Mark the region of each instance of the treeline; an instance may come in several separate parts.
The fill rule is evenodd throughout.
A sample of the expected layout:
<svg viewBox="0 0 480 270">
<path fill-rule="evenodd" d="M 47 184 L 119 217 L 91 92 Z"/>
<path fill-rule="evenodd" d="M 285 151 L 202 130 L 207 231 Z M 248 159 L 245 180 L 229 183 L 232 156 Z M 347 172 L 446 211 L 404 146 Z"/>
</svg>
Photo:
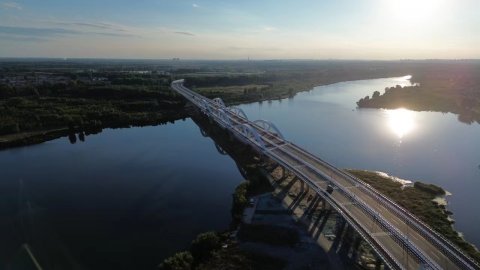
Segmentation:
<svg viewBox="0 0 480 270">
<path fill-rule="evenodd" d="M 359 108 L 383 108 L 388 109 L 405 108 L 418 111 L 425 111 L 450 112 L 458 115 L 458 120 L 464 123 L 471 124 L 475 122 L 480 123 L 480 88 L 477 86 L 471 86 L 466 89 L 459 86 L 453 81 L 448 82 L 441 80 L 443 84 L 421 84 L 416 86 L 402 87 L 398 86 L 385 89 L 385 93 L 381 94 L 376 90 L 371 97 L 367 96 L 359 100 L 357 104 Z"/>
<path fill-rule="evenodd" d="M 213 232 L 207 232 L 198 235 L 192 242 L 188 250 L 177 253 L 166 259 L 159 265 L 159 269 L 164 270 L 207 270 L 214 269 L 245 270 L 263 269 L 268 270 L 281 269 L 285 266 L 285 262 L 262 255 L 247 252 L 240 249 L 237 245 L 233 244 L 228 233 L 220 234 Z M 265 232 L 268 234 L 271 232 Z"/>
<path fill-rule="evenodd" d="M 136 86 L 98 86 L 76 85 L 51 84 L 40 85 L 35 87 L 31 86 L 21 87 L 13 87 L 0 84 L 0 99 L 7 99 L 13 97 L 61 97 L 82 98 L 105 99 L 124 99 L 159 98 L 166 98 L 170 99 L 176 95 L 172 91 L 171 93 L 169 86 L 164 86 L 160 87 L 155 90 L 146 89 Z"/>
<path fill-rule="evenodd" d="M 34 86 L 15 87 L 5 84 L 0 84 L 0 135 L 5 135 L 18 133 L 33 132 L 63 128 L 85 129 L 103 127 L 115 127 L 135 125 L 157 124 L 162 122 L 166 119 L 182 118 L 185 113 L 181 109 L 185 103 L 184 99 L 170 91 L 167 80 L 151 89 L 146 89 L 138 86 L 120 85 L 101 86 L 84 84 L 73 81 L 67 84 L 53 84 L 45 83 Z"/>
<path fill-rule="evenodd" d="M 122 126 L 152 124 L 160 122 L 167 117 L 174 115 L 182 115 L 176 112 L 183 106 L 183 101 L 159 99 L 136 100 L 128 101 L 123 100 L 103 101 L 87 99 L 55 98 L 51 97 L 47 98 L 36 98 L 14 97 L 0 102 L 0 135 L 41 130 L 69 127 L 83 128 L 84 127 L 115 127 Z"/>
<path fill-rule="evenodd" d="M 218 76 L 203 76 L 187 77 L 185 83 L 187 87 L 199 88 L 204 87 L 219 87 L 234 86 L 254 84 L 259 84 L 264 83 L 265 79 L 257 75 L 236 75 L 232 76 L 224 75 Z"/>
</svg>

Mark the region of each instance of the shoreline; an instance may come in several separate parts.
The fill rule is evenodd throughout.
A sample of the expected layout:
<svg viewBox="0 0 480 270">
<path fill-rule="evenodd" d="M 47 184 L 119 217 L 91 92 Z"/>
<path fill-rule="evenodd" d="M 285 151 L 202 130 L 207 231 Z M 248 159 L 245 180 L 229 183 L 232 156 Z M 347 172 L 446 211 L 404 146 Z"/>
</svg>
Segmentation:
<svg viewBox="0 0 480 270">
<path fill-rule="evenodd" d="M 269 96 L 265 97 L 261 96 L 256 96 L 250 97 L 244 100 L 236 100 L 224 95 L 229 92 L 220 90 L 223 88 L 227 88 L 232 86 L 220 87 L 201 87 L 194 90 L 199 93 L 208 97 L 212 94 L 206 91 L 211 91 L 217 88 L 221 91 L 215 92 L 216 97 L 221 97 L 224 102 L 229 106 L 246 105 L 255 103 L 260 102 L 260 103 L 265 102 L 294 98 L 297 94 L 314 90 L 317 87 L 327 86 L 340 83 L 345 83 L 358 81 L 375 80 L 385 79 L 392 78 L 402 78 L 410 75 L 401 75 L 399 76 L 374 76 L 362 78 L 358 78 L 341 80 L 335 80 L 327 82 L 311 83 L 304 83 L 299 86 L 294 84 L 280 84 L 274 85 L 272 83 L 270 91 L 276 96 Z M 281 93 L 282 89 L 292 89 L 294 92 L 285 92 Z M 245 87 L 240 85 L 236 87 Z M 296 86 L 298 88 L 291 88 Z"/>
<path fill-rule="evenodd" d="M 184 108 L 180 111 L 170 111 L 159 119 L 153 121 L 135 122 L 122 122 L 97 126 L 77 127 L 72 128 L 66 127 L 36 131 L 17 133 L 0 136 L 0 151 L 17 148 L 35 145 L 58 139 L 64 137 L 70 137 L 75 136 L 74 142 L 76 139 L 77 133 L 80 140 L 85 136 L 101 133 L 105 129 L 109 129 L 126 128 L 161 125 L 169 122 L 173 122 L 182 119 L 184 119 L 189 116 Z"/>
</svg>

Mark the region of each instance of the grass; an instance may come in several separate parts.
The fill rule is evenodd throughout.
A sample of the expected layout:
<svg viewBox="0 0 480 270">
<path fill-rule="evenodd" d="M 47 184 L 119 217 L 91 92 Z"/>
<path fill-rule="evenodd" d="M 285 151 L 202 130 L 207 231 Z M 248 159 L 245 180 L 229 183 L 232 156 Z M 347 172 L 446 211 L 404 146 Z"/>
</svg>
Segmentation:
<svg viewBox="0 0 480 270">
<path fill-rule="evenodd" d="M 445 195 L 445 191 L 441 188 L 434 185 L 416 182 L 413 187 L 404 187 L 403 190 L 401 184 L 390 179 L 379 175 L 374 172 L 359 170 L 348 170 L 348 172 L 359 178 L 403 207 L 419 218 L 436 231 L 443 235 L 477 261 L 480 261 L 480 252 L 473 246 L 464 240 L 453 227 L 453 222 L 449 217 L 452 213 L 445 209 L 445 207 L 433 201 L 436 197 Z"/>
</svg>

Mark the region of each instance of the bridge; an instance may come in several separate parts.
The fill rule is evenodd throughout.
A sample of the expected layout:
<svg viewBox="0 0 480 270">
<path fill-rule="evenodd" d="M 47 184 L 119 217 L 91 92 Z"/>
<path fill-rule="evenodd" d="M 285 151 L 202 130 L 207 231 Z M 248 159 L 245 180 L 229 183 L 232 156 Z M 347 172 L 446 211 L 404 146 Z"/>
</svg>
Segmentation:
<svg viewBox="0 0 480 270">
<path fill-rule="evenodd" d="M 176 80 L 171 83 L 172 89 L 183 96 L 214 122 L 260 154 L 276 162 L 306 184 L 309 188 L 333 207 L 358 234 L 369 244 L 388 268 L 393 269 L 480 269 L 480 265 L 447 239 L 435 231 L 408 211 L 371 187 L 370 185 L 321 159 L 284 138 L 279 129 L 271 122 L 264 120 L 251 121 L 239 107 L 227 107 L 220 98 L 209 99 L 183 86 L 184 80 Z"/>
</svg>

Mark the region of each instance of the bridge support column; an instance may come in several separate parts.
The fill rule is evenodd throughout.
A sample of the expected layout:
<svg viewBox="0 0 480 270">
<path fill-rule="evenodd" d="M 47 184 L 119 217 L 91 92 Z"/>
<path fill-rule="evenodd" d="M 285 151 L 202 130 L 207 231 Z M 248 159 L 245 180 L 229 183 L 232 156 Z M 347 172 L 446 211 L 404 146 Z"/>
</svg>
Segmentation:
<svg viewBox="0 0 480 270">
<path fill-rule="evenodd" d="M 282 165 L 281 167 L 281 179 L 285 179 L 287 174 L 286 170 Z"/>
<path fill-rule="evenodd" d="M 375 266 L 375 270 L 380 270 L 382 269 L 383 261 L 379 258 L 381 257 L 376 256 Z"/>
<path fill-rule="evenodd" d="M 326 210 L 326 208 L 327 204 L 325 199 L 321 197 L 320 196 L 321 208 L 322 210 Z"/>
<path fill-rule="evenodd" d="M 305 182 L 301 181 L 301 188 L 300 192 L 302 193 L 307 192 L 310 190 L 309 187 Z"/>
<path fill-rule="evenodd" d="M 355 263 L 357 260 L 359 252 L 360 245 L 362 241 L 362 238 L 357 234 L 355 234 L 355 236 L 352 247 L 351 256 L 351 260 Z"/>
<path fill-rule="evenodd" d="M 336 233 L 337 237 L 341 237 L 345 228 L 347 224 L 345 220 L 344 220 L 342 216 L 338 215 L 336 216 L 335 229 L 335 235 Z"/>
<path fill-rule="evenodd" d="M 349 257 L 350 250 L 353 245 L 354 235 L 354 231 L 352 227 L 347 224 L 345 224 L 345 228 L 344 231 L 343 236 L 340 241 L 340 248 L 339 253 L 343 256 L 347 258 Z M 340 237 L 342 236 L 340 233 Z"/>
<path fill-rule="evenodd" d="M 311 219 L 315 211 L 318 207 L 320 200 L 320 196 L 317 194 L 315 194 L 315 196 L 311 194 L 307 194 L 307 198 L 306 201 L 308 205 L 307 206 L 304 210 L 304 212 L 301 218 L 302 219 Z"/>
<path fill-rule="evenodd" d="M 234 140 L 236 139 L 232 132 L 228 132 L 228 138 L 230 142 L 236 141 Z"/>
</svg>

